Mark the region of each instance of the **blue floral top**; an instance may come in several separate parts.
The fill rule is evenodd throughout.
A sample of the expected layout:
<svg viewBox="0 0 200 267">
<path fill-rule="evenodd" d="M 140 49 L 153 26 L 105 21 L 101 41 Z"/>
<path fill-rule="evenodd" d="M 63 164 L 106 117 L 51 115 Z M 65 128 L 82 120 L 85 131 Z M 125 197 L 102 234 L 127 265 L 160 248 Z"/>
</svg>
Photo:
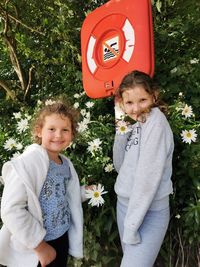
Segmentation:
<svg viewBox="0 0 200 267">
<path fill-rule="evenodd" d="M 43 217 L 44 227 L 46 230 L 46 235 L 44 239 L 46 241 L 52 240 L 56 239 L 61 236 L 69 229 L 70 225 L 70 210 L 67 198 L 67 186 L 71 176 L 69 165 L 67 160 L 62 157 L 62 164 L 58 164 L 51 160 L 50 161 L 47 176 L 42 188 L 39 199 L 42 211 Z"/>
</svg>

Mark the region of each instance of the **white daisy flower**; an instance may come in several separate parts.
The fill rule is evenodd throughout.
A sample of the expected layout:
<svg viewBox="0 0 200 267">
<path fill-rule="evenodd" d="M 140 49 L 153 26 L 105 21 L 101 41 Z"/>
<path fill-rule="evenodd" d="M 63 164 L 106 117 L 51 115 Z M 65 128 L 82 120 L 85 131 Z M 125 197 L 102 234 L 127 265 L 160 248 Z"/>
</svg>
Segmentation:
<svg viewBox="0 0 200 267">
<path fill-rule="evenodd" d="M 187 105 L 187 103 L 184 108 L 182 110 L 182 115 L 186 117 L 184 118 L 189 118 L 189 117 L 193 116 L 193 114 L 192 107 Z"/>
<path fill-rule="evenodd" d="M 88 111 L 85 115 L 86 119 L 88 119 L 88 121 L 90 121 L 91 113 L 89 112 Z"/>
<path fill-rule="evenodd" d="M 94 105 L 94 103 L 90 101 L 87 101 L 89 102 L 85 102 L 87 103 L 85 104 L 87 108 L 92 108 Z"/>
<path fill-rule="evenodd" d="M 74 98 L 78 99 L 78 98 L 82 97 L 80 95 L 76 93 L 75 95 L 74 93 Z"/>
<path fill-rule="evenodd" d="M 97 151 L 101 149 L 100 144 L 101 146 L 102 140 L 101 142 L 99 138 L 96 138 L 98 139 L 94 139 L 93 141 L 88 142 L 88 146 L 89 145 L 87 149 L 89 149 L 87 150 L 93 154 L 96 150 Z"/>
<path fill-rule="evenodd" d="M 85 118 L 80 122 L 78 124 L 77 131 L 80 133 L 82 133 L 88 129 L 88 125 L 89 121 L 87 118 Z"/>
<path fill-rule="evenodd" d="M 38 100 L 37 103 L 37 105 L 42 105 L 42 101 L 40 100 Z"/>
<path fill-rule="evenodd" d="M 192 129 L 193 130 L 183 130 L 181 134 L 183 142 L 191 144 L 192 141 L 195 142 L 197 137 L 196 130 Z"/>
<path fill-rule="evenodd" d="M 105 201 L 104 200 L 102 196 L 102 195 L 107 193 L 107 191 L 104 191 L 104 186 L 103 186 L 100 184 L 97 185 L 99 186 L 95 185 L 94 185 L 92 189 L 87 189 L 85 192 L 86 199 L 87 198 L 91 200 L 87 203 L 90 204 L 92 205 L 90 206 L 95 206 L 99 207 L 99 206 L 104 204 Z"/>
<path fill-rule="evenodd" d="M 80 96 L 82 96 L 86 94 L 84 90 L 81 94 L 80 92 Z"/>
<path fill-rule="evenodd" d="M 30 116 L 32 115 L 26 114 L 25 113 L 25 117 L 29 120 L 31 120 L 32 117 Z"/>
<path fill-rule="evenodd" d="M 86 109 L 81 109 L 81 111 L 80 112 L 82 116 L 85 116 L 87 112 L 86 113 Z"/>
<path fill-rule="evenodd" d="M 79 107 L 79 103 L 77 102 L 75 102 L 73 106 L 74 106 L 75 110 L 76 109 Z"/>
<path fill-rule="evenodd" d="M 22 115 L 21 116 L 21 112 L 16 112 L 18 113 L 13 113 L 14 118 L 16 119 L 20 119 Z"/>
<path fill-rule="evenodd" d="M 198 64 L 199 63 L 199 59 L 195 58 L 190 60 L 190 64 Z"/>
<path fill-rule="evenodd" d="M 28 123 L 28 119 L 21 119 L 17 124 L 17 129 L 19 133 L 25 132 L 29 127 Z"/>
<path fill-rule="evenodd" d="M 17 144 L 16 140 L 12 138 L 11 138 L 7 140 L 3 146 L 5 150 L 6 149 L 8 151 L 13 150 L 11 149 L 16 148 Z"/>
<path fill-rule="evenodd" d="M 179 97 L 182 97 L 183 96 L 183 92 L 179 92 Z"/>
<path fill-rule="evenodd" d="M 127 122 L 126 122 L 122 120 L 121 120 L 117 122 L 116 129 L 117 134 L 121 134 L 122 135 L 130 131 L 129 127 L 128 126 Z"/>
<path fill-rule="evenodd" d="M 110 172 L 114 169 L 113 164 L 110 163 L 106 165 L 104 169 L 106 173 L 107 172 Z"/>
<path fill-rule="evenodd" d="M 16 148 L 17 150 L 21 150 L 23 147 L 24 146 L 20 143 L 18 143 L 17 145 L 16 143 Z"/>
<path fill-rule="evenodd" d="M 180 214 L 177 214 L 175 217 L 175 218 L 180 219 L 181 218 Z"/>
<path fill-rule="evenodd" d="M 175 67 L 170 71 L 172 74 L 177 72 L 178 68 L 177 70 L 177 67 Z"/>
</svg>

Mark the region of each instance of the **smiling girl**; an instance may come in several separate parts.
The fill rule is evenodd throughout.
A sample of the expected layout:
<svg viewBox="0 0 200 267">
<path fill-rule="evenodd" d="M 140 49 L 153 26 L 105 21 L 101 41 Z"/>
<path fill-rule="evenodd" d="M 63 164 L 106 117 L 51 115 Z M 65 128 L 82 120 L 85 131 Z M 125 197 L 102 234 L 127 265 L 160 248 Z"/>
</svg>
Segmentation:
<svg viewBox="0 0 200 267">
<path fill-rule="evenodd" d="M 68 254 L 79 258 L 83 256 L 83 220 L 81 200 L 81 190 L 78 177 L 71 161 L 61 153 L 64 150 L 70 145 L 76 132 L 76 127 L 78 116 L 77 111 L 62 101 L 57 101 L 43 107 L 37 114 L 33 126 L 33 135 L 35 143 L 31 145 L 18 157 L 4 164 L 2 172 L 2 176 L 4 181 L 4 188 L 1 205 L 1 217 L 3 222 L 3 226 L 0 232 L 0 263 L 10 267 L 20 267 L 24 266 L 29 267 L 67 267 L 67 262 Z"/>
<path fill-rule="evenodd" d="M 116 133 L 113 151 L 113 155 L 115 168 L 118 173 L 117 179 L 115 185 L 115 191 L 118 197 L 117 204 L 117 220 L 123 253 L 121 267 L 152 267 L 158 254 L 168 226 L 169 220 L 169 196 L 172 192 L 172 184 L 171 180 L 172 170 L 172 158 L 174 146 L 172 131 L 166 118 L 162 111 L 163 107 L 163 103 L 159 100 L 159 92 L 152 79 L 147 74 L 137 71 L 133 71 L 125 76 L 120 85 L 116 95 L 118 103 L 127 116 L 128 116 L 136 122 L 129 126 L 129 131 L 124 134 Z"/>
</svg>

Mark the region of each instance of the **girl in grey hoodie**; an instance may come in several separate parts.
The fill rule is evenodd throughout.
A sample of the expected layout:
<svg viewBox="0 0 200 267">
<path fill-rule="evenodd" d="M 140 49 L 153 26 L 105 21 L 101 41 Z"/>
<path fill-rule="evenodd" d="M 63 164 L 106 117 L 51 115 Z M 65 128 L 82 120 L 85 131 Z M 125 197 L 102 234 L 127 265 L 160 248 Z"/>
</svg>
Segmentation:
<svg viewBox="0 0 200 267">
<path fill-rule="evenodd" d="M 113 149 L 113 159 L 115 168 L 118 173 L 115 185 L 115 191 L 118 197 L 117 204 L 117 218 L 118 226 L 123 252 L 121 267 L 152 267 L 158 254 L 168 226 L 169 220 L 169 194 L 173 192 L 171 179 L 172 171 L 172 158 L 174 146 L 173 135 L 168 122 L 163 112 L 163 104 L 159 99 L 159 93 L 151 78 L 147 74 L 137 71 L 133 71 L 125 76 L 120 85 L 116 93 L 117 103 L 127 116 L 134 121 L 128 127 L 124 134 L 117 131 L 115 138 Z"/>
</svg>

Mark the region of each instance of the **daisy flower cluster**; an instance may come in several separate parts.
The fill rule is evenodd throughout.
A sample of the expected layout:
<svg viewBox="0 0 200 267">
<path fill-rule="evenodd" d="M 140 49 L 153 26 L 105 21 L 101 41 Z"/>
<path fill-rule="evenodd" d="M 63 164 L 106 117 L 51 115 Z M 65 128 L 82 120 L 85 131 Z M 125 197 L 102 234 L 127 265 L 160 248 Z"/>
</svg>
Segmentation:
<svg viewBox="0 0 200 267">
<path fill-rule="evenodd" d="M 3 148 L 7 151 L 10 158 L 7 159 L 18 157 L 16 156 L 20 155 L 20 154 L 27 144 L 27 140 L 29 128 L 30 121 L 32 117 L 28 113 L 20 111 L 18 112 L 14 112 L 12 118 L 11 117 L 11 122 L 13 126 L 13 132 L 11 133 L 7 133 L 5 136 L 5 141 L 3 145 Z"/>
<path fill-rule="evenodd" d="M 171 106 L 172 112 L 171 120 L 175 120 L 171 122 L 174 123 L 175 127 L 182 131 L 181 132 L 180 135 L 183 143 L 192 144 L 190 143 L 196 142 L 198 137 L 198 133 L 197 132 L 200 126 L 200 124 L 196 119 L 193 110 L 192 106 L 189 105 L 184 102 L 179 101 L 174 104 L 176 105 Z"/>
<path fill-rule="evenodd" d="M 92 188 L 86 190 L 86 195 L 89 200 L 88 203 L 89 205 L 99 207 L 103 205 L 105 201 L 102 196 L 104 194 L 108 192 L 104 190 L 103 182 L 104 184 L 104 176 L 106 176 L 114 171 L 114 167 L 110 155 L 107 155 L 108 149 L 108 139 L 112 138 L 111 134 L 112 128 L 104 124 L 106 120 L 105 116 L 101 115 L 97 118 L 95 116 L 95 111 L 98 105 L 98 101 L 90 100 L 86 97 L 84 93 L 74 94 L 74 107 L 80 111 L 81 118 L 78 124 L 78 135 L 72 146 L 72 151 L 74 148 L 74 154 L 81 147 L 84 151 L 83 155 L 79 158 L 79 162 L 82 162 L 85 170 L 89 170 L 89 175 L 84 174 L 82 180 L 82 184 L 96 184 L 97 181 L 99 185 L 96 185 Z"/>
<path fill-rule="evenodd" d="M 74 108 L 79 109 L 82 117 L 82 119 L 78 124 L 78 129 L 77 129 L 79 133 L 83 134 L 87 132 L 91 119 L 91 110 L 94 105 L 94 102 L 90 101 L 87 101 L 86 103 L 82 100 L 85 95 L 85 92 L 83 92 L 79 94 L 77 92 L 74 96 L 75 101 L 74 104 Z M 83 108 L 81 107 L 84 106 Z"/>
<path fill-rule="evenodd" d="M 87 146 L 86 151 L 87 152 L 91 155 L 91 157 L 98 159 L 102 156 L 102 154 L 104 143 L 101 136 L 96 132 L 98 132 L 97 128 L 104 127 L 101 123 L 101 119 L 98 121 L 92 119 L 92 114 L 95 107 L 95 101 L 92 100 L 88 101 L 88 98 L 85 102 L 85 93 L 83 92 L 79 94 L 77 92 L 74 96 L 74 107 L 80 110 L 81 118 L 80 122 L 78 124 L 78 128 L 77 128 L 80 138 L 81 142 L 86 143 Z M 113 160 L 106 158 L 104 158 L 103 160 L 102 158 L 104 168 L 106 172 L 110 172 L 115 168 L 111 168 L 109 164 L 112 164 L 108 162 Z M 76 146 L 76 142 L 73 147 L 75 148 Z M 104 165 L 107 164 L 109 165 Z"/>
</svg>

